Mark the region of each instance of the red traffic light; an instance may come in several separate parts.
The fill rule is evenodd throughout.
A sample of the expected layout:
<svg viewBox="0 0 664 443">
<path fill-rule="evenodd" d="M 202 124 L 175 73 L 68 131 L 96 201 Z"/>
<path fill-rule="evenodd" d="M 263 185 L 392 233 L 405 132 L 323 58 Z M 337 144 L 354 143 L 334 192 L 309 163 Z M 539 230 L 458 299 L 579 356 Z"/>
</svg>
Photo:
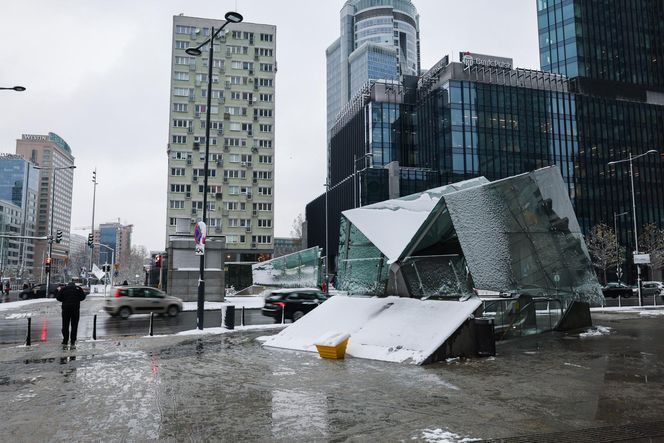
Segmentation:
<svg viewBox="0 0 664 443">
<path fill-rule="evenodd" d="M 156 255 L 155 258 L 155 263 L 156 267 L 161 267 L 161 262 L 162 258 L 161 255 Z"/>
<path fill-rule="evenodd" d="M 51 264 L 52 260 L 52 258 L 48 257 L 46 258 L 45 259 L 44 264 L 49 265 Z"/>
</svg>

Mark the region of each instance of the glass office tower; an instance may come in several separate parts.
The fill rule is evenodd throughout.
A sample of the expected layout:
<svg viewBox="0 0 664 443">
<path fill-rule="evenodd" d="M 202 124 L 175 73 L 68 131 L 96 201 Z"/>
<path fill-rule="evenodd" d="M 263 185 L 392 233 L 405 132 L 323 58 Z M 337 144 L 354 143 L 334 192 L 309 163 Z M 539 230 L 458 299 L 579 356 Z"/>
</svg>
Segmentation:
<svg viewBox="0 0 664 443">
<path fill-rule="evenodd" d="M 327 122 L 328 140 L 337 116 L 343 108 L 368 81 L 381 79 L 396 80 L 402 75 L 418 75 L 420 70 L 419 16 L 415 7 L 410 0 L 347 0 L 340 12 L 340 37 L 326 50 L 327 66 Z"/>
<path fill-rule="evenodd" d="M 599 0 L 537 0 L 540 57 L 542 70 L 564 74 L 570 77 L 582 76 L 598 80 L 622 82 L 637 85 L 662 88 L 664 83 L 664 3 L 660 0 L 633 0 L 629 1 Z"/>
</svg>

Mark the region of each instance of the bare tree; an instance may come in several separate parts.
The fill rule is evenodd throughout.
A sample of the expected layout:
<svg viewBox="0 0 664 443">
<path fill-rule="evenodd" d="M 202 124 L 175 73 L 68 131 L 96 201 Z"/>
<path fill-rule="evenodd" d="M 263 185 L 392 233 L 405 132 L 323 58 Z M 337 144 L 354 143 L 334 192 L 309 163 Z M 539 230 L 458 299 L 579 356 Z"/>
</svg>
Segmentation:
<svg viewBox="0 0 664 443">
<path fill-rule="evenodd" d="M 291 232 L 290 232 L 292 237 L 295 238 L 301 239 L 302 238 L 304 219 L 303 215 L 300 213 L 294 220 L 291 228 Z"/>
<path fill-rule="evenodd" d="M 651 278 L 654 270 L 661 269 L 664 264 L 664 230 L 658 228 L 656 224 L 652 223 L 645 226 L 643 231 L 639 238 L 639 248 L 641 252 L 650 254 L 650 264 L 647 265 L 649 269 Z"/>
<path fill-rule="evenodd" d="M 612 267 L 616 267 L 622 265 L 625 249 L 623 246 L 618 245 L 616 234 L 610 227 L 605 224 L 599 224 L 594 226 L 586 240 L 587 247 L 591 257 L 593 266 L 602 270 L 605 285 L 607 281 L 607 270 Z"/>
<path fill-rule="evenodd" d="M 144 272 L 143 268 L 145 261 L 149 256 L 148 250 L 143 245 L 134 245 L 132 247 L 128 262 L 123 264 L 123 265 L 119 272 L 119 280 L 124 280 L 131 281 L 136 280 L 136 275 L 143 276 Z"/>
</svg>

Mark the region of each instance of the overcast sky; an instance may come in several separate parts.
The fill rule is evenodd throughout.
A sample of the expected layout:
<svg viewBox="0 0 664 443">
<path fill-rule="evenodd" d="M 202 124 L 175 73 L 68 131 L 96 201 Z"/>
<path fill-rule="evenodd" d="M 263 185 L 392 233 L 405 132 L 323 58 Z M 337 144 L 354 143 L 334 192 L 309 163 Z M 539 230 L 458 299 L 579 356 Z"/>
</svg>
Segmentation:
<svg viewBox="0 0 664 443">
<path fill-rule="evenodd" d="M 116 221 L 134 225 L 133 242 L 154 251 L 165 248 L 167 162 L 172 16 L 177 14 L 222 19 L 226 11 L 237 10 L 249 22 L 277 25 L 277 58 L 275 146 L 275 236 L 289 236 L 293 220 L 304 211 L 307 203 L 323 192 L 325 179 L 325 50 L 339 35 L 339 13 L 344 0 L 17 0 L 4 2 L 0 22 L 4 44 L 0 45 L 0 86 L 24 85 L 27 92 L 0 91 L 2 118 L 0 125 L 0 152 L 15 153 L 16 139 L 25 133 L 36 134 L 58 133 L 71 146 L 76 165 L 73 197 L 72 228 L 90 226 L 92 214 L 92 171 L 96 166 L 98 179 L 95 224 Z M 422 68 L 428 68 L 446 54 L 457 60 L 459 50 L 512 57 L 517 67 L 539 68 L 535 0 L 413 0 L 420 15 Z"/>
</svg>

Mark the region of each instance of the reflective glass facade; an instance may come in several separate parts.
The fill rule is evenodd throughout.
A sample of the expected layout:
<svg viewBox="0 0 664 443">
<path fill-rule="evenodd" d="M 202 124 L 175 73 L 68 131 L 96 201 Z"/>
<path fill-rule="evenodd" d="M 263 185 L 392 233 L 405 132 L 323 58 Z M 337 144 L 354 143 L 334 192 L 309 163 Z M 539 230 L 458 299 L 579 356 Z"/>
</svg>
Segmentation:
<svg viewBox="0 0 664 443">
<path fill-rule="evenodd" d="M 576 122 L 575 99 L 573 95 L 562 91 L 533 89 L 466 81 L 451 81 L 432 91 L 422 99 L 417 109 L 419 146 L 433 146 L 434 163 L 441 174 L 442 183 L 450 183 L 476 176 L 484 176 L 491 181 L 555 164 L 559 167 L 572 196 L 575 188 L 573 160 L 578 148 Z"/>
<path fill-rule="evenodd" d="M 341 36 L 326 50 L 327 66 L 327 119 L 328 141 L 337 116 L 358 91 L 370 80 L 381 79 L 395 79 L 402 75 L 418 75 L 420 70 L 419 16 L 415 7 L 410 0 L 347 0 L 340 11 Z"/>
<path fill-rule="evenodd" d="M 542 71 L 562 73 L 570 77 L 580 76 L 600 80 L 614 81 L 659 88 L 664 87 L 664 3 L 660 0 L 635 0 L 625 1 L 603 0 L 537 0 L 540 58 Z"/>
</svg>

